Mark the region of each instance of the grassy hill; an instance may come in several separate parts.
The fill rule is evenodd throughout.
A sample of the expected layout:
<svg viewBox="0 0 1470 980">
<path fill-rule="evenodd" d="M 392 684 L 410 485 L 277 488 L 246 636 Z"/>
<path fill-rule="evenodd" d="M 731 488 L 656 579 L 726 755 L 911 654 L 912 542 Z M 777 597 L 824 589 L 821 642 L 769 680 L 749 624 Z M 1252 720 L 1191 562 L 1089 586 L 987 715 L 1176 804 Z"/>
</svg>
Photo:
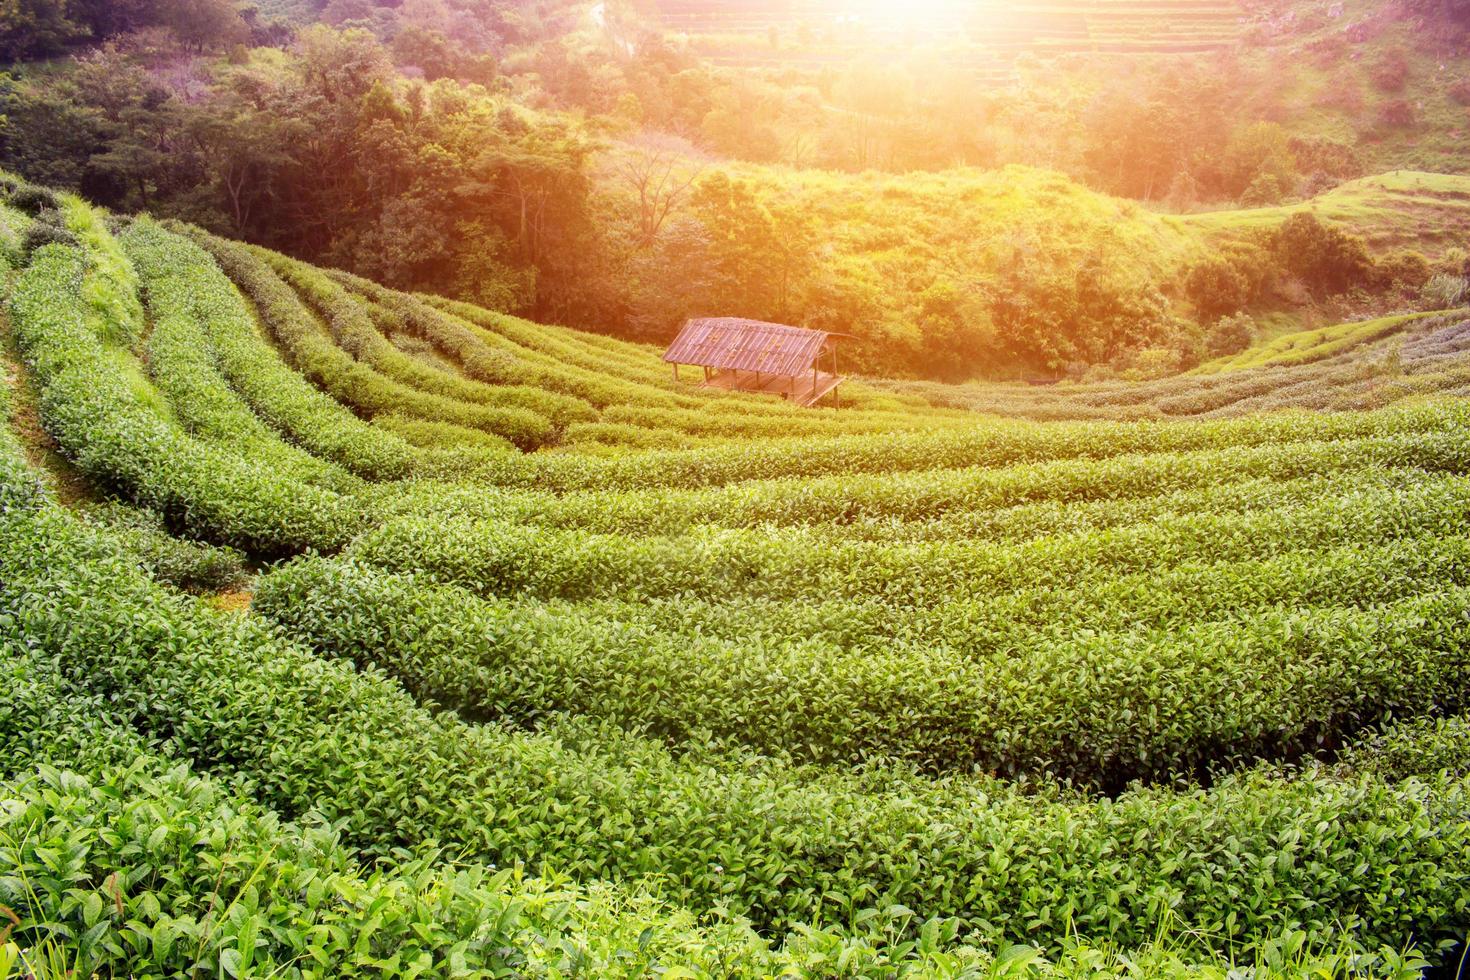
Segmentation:
<svg viewBox="0 0 1470 980">
<path fill-rule="evenodd" d="M 811 411 L 674 383 L 652 349 L 400 292 L 177 225 L 118 217 L 10 180 L 1 212 L 8 425 L 0 427 L 0 799 L 0 901 L 14 916 L 0 940 L 0 969 L 30 975 L 372 975 L 1016 977 L 1366 975 L 1409 979 L 1450 952 L 1470 921 L 1470 759 L 1466 756 L 1467 432 L 1470 333 L 1455 315 L 1403 324 L 1392 360 L 1374 344 L 1289 368 L 1270 363 L 1195 378 L 1044 389 L 869 383 L 845 387 L 842 407 Z M 1322 406 L 1355 390 L 1364 401 L 1338 413 L 1264 410 Z"/>
<path fill-rule="evenodd" d="M 1470 176 L 1400 170 L 1347 182 L 1306 201 L 1281 206 L 1199 213 L 1167 218 L 1169 223 L 1220 240 L 1273 229 L 1294 213 L 1309 212 L 1351 230 L 1381 254 L 1397 248 L 1409 248 L 1437 257 L 1452 249 L 1463 249 L 1470 232 Z"/>
</svg>

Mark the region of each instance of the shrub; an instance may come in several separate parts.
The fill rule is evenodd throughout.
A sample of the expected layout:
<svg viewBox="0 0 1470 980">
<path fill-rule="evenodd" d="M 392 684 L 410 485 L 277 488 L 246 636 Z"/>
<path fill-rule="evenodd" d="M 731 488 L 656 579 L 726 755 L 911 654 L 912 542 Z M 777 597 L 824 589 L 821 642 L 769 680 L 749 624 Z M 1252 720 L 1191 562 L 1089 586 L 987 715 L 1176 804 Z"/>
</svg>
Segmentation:
<svg viewBox="0 0 1470 980">
<path fill-rule="evenodd" d="M 1234 316 L 1222 317 L 1209 329 L 1205 339 L 1206 350 L 1212 358 L 1231 355 L 1246 349 L 1255 341 L 1256 329 L 1254 321 L 1248 315 L 1240 314 Z"/>
<path fill-rule="evenodd" d="M 49 245 L 74 246 L 78 243 L 75 235 L 66 228 L 59 212 L 43 212 L 29 224 L 23 235 L 21 246 L 22 256 L 28 257 Z"/>
<path fill-rule="evenodd" d="M 1341 293 L 1371 281 L 1375 266 L 1362 239 L 1323 223 L 1312 212 L 1301 212 L 1291 216 L 1277 229 L 1272 238 L 1272 244 L 1280 266 L 1304 282 L 1309 290 L 1318 295 Z"/>
<path fill-rule="evenodd" d="M 1401 291 L 1409 295 L 1417 294 L 1430 278 L 1432 270 L 1429 260 L 1420 252 L 1404 249 L 1397 249 L 1377 260 L 1377 274 L 1384 288 Z"/>
<path fill-rule="evenodd" d="M 243 556 L 233 549 L 216 547 L 175 537 L 169 534 L 160 514 L 113 502 L 88 508 L 83 512 L 86 518 L 108 529 L 112 537 L 155 579 L 182 589 L 194 591 L 215 591 L 229 589 L 243 582 L 249 573 Z"/>
<path fill-rule="evenodd" d="M 1369 77 L 1376 88 L 1385 93 L 1395 94 L 1403 91 L 1407 83 L 1410 69 L 1408 55 L 1402 48 L 1391 47 L 1384 50 L 1369 68 Z"/>
<path fill-rule="evenodd" d="M 1420 293 L 1421 301 L 1426 309 L 1434 310 L 1449 309 L 1461 306 L 1465 301 L 1470 284 L 1465 277 L 1440 273 L 1434 275 L 1423 284 Z"/>
<path fill-rule="evenodd" d="M 8 306 L 21 351 L 41 386 L 41 421 L 75 464 L 105 488 L 116 489 L 163 514 L 172 526 L 194 536 L 273 558 L 311 548 L 334 551 L 355 533 L 363 517 L 343 498 L 270 472 L 222 447 L 210 446 L 190 438 L 158 410 L 155 391 L 144 380 L 128 378 L 117 358 L 108 354 L 93 324 L 96 312 L 81 295 L 89 264 L 80 250 L 53 245 L 41 250 L 17 280 Z"/>
<path fill-rule="evenodd" d="M 1211 258 L 1192 267 L 1185 280 L 1185 292 L 1203 318 L 1211 319 L 1235 313 L 1250 300 L 1251 288 L 1245 274 L 1238 269 L 1235 263 L 1223 258 Z"/>
<path fill-rule="evenodd" d="M 40 217 L 43 213 L 58 212 L 61 206 L 60 198 L 49 189 L 30 185 L 21 185 L 8 194 L 7 203 L 21 211 L 34 217 Z"/>
<path fill-rule="evenodd" d="M 1240 203 L 1246 207 L 1264 207 L 1280 203 L 1287 195 L 1287 188 L 1280 176 L 1272 173 L 1260 173 L 1255 176 L 1241 194 Z"/>
<path fill-rule="evenodd" d="M 1417 119 L 1417 112 L 1413 104 L 1407 100 L 1401 99 L 1387 101 L 1379 108 L 1376 119 L 1380 127 L 1398 129 L 1412 127 Z"/>
</svg>

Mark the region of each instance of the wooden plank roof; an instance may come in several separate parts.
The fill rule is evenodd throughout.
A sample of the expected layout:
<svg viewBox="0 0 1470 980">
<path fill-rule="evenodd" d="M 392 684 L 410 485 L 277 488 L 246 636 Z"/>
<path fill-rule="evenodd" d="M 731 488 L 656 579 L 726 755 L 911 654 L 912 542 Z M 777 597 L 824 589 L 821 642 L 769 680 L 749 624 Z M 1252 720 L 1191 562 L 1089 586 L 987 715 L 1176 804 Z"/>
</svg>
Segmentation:
<svg viewBox="0 0 1470 980">
<path fill-rule="evenodd" d="M 688 320 L 662 358 L 668 363 L 696 365 L 724 370 L 742 370 L 789 377 L 810 371 L 815 360 L 823 351 L 829 338 L 844 335 L 736 317 L 709 317 Z"/>
</svg>

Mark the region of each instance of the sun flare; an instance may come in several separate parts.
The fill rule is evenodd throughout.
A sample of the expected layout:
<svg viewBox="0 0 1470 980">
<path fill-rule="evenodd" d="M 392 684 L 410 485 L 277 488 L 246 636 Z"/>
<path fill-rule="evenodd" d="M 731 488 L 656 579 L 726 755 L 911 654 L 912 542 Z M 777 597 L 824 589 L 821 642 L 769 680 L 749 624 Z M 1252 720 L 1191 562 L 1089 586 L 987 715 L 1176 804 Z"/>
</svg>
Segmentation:
<svg viewBox="0 0 1470 980">
<path fill-rule="evenodd" d="M 841 5 L 839 17 L 854 23 L 888 30 L 910 28 L 921 30 L 958 28 L 976 13 L 976 8 L 986 5 L 958 0 L 849 0 Z"/>
</svg>

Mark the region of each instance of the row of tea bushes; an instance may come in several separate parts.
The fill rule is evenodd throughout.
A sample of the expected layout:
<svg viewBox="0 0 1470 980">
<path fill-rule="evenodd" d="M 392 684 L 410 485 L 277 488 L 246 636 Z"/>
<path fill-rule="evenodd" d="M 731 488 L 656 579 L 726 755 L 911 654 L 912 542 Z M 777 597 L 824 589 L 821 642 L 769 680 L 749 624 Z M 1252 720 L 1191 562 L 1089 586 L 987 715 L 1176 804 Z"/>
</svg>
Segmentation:
<svg viewBox="0 0 1470 980">
<path fill-rule="evenodd" d="M 104 488 L 112 488 L 164 515 L 170 524 L 192 537 L 236 546 L 254 554 L 277 556 L 311 549 L 336 551 L 360 529 L 360 512 L 349 500 L 329 491 L 302 484 L 221 447 L 192 439 L 157 408 L 162 400 L 147 383 L 118 371 L 127 353 L 107 350 L 93 328 L 81 287 L 88 273 L 84 254 L 76 248 L 49 245 L 36 253 L 30 266 L 18 276 L 8 308 L 19 345 L 41 391 L 41 422 L 76 466 Z"/>
<path fill-rule="evenodd" d="M 507 436 L 530 432 L 538 438 L 550 432 L 550 422 L 524 410 L 465 403 L 413 388 L 388 378 L 366 363 L 360 362 L 336 343 L 289 285 L 282 281 L 265 257 L 249 247 L 200 234 L 196 240 L 206 248 L 233 281 L 255 305 L 263 324 L 286 352 L 294 368 L 341 405 L 350 406 L 370 418 L 379 414 L 408 412 L 422 419 L 451 422 Z M 383 339 L 354 307 L 343 311 L 342 322 L 349 330 Z M 393 440 L 392 433 L 376 430 L 380 439 Z M 497 432 L 503 426 L 510 432 Z"/>
<path fill-rule="evenodd" d="M 144 344 L 150 378 L 169 402 L 177 419 L 195 437 L 225 446 L 294 480 L 340 492 L 357 489 L 362 483 L 342 469 L 283 441 L 279 433 L 267 426 L 231 388 L 217 368 L 205 324 L 242 315 L 238 295 L 204 252 L 147 220 L 132 223 L 121 240 L 144 289 L 152 328 Z"/>
<path fill-rule="evenodd" d="M 1463 402 L 1446 400 L 1373 412 L 1321 416 L 1295 413 L 1198 423 L 1123 424 L 1109 423 L 1072 423 L 1047 425 L 1007 422 L 954 430 L 744 442 L 680 451 L 651 451 L 610 459 L 558 455 L 494 459 L 472 475 L 481 482 L 562 492 L 587 489 L 706 488 L 744 481 L 849 474 L 887 474 L 973 467 L 997 467 L 1062 460 L 1256 446 L 1293 441 L 1326 441 L 1410 432 L 1449 431 L 1463 426 L 1470 413 Z"/>
<path fill-rule="evenodd" d="M 1470 472 L 1470 437 L 1460 430 L 1434 430 L 1335 440 L 1318 440 L 1184 452 L 1075 458 L 1049 462 L 886 474 L 847 474 L 741 482 L 705 489 L 658 488 L 622 491 L 584 491 L 559 494 L 420 483 L 402 495 L 394 512 L 496 518 L 541 526 L 625 534 L 677 534 L 701 525 L 740 528 L 780 526 L 822 526 L 823 532 L 872 538 L 947 539 L 982 536 L 967 532 L 1007 508 L 1050 503 L 1070 509 L 1093 505 L 1126 509 L 1130 502 L 1257 479 L 1276 481 L 1335 475 L 1349 488 L 1355 475 L 1375 466 L 1453 473 Z"/>
<path fill-rule="evenodd" d="M 743 597 L 796 601 L 880 599 L 899 607 L 939 606 L 953 598 L 1012 589 L 1065 587 L 1080 576 L 1126 574 L 1189 562 L 1258 560 L 1301 550 L 1432 534 L 1457 535 L 1461 513 L 1470 505 L 1470 481 L 1455 475 L 1421 474 L 1389 487 L 1242 514 L 1201 513 L 1164 522 L 1037 538 L 1016 545 L 963 540 L 910 542 L 827 541 L 820 528 L 764 530 L 697 529 L 685 535 L 636 537 L 542 528 L 502 521 L 415 515 L 387 520 L 353 542 L 352 555 L 393 570 L 422 571 L 439 582 L 460 585 L 486 595 L 524 595 L 550 599 L 647 598 L 679 596 L 724 599 Z"/>
<path fill-rule="evenodd" d="M 422 699 L 450 705 L 476 717 L 528 724 L 558 712 L 601 718 L 679 745 L 709 737 L 807 761 L 850 764 L 873 758 L 905 759 L 930 771 L 979 770 L 1062 777 L 1085 785 L 1118 787 L 1130 780 L 1225 769 L 1258 757 L 1281 758 L 1335 744 L 1389 715 L 1412 716 L 1460 708 L 1470 605 L 1470 545 L 1459 539 L 1442 545 L 1424 540 L 1362 558 L 1350 551 L 1306 557 L 1263 578 L 1259 605 L 1221 620 L 1196 619 L 1167 582 L 1156 591 L 1141 583 L 1145 605 L 1182 606 L 1166 631 L 1135 626 L 1130 605 L 1118 613 L 1122 631 L 1105 632 L 1106 624 L 1061 620 L 1015 626 L 982 614 L 957 631 L 971 649 L 915 641 L 877 643 L 852 653 L 781 630 L 732 642 L 640 629 L 568 609 L 480 601 L 467 593 L 340 562 L 314 561 L 286 566 L 261 582 L 254 607 L 321 653 L 388 671 Z M 1437 583 L 1433 595 L 1419 595 L 1425 580 Z M 1071 607 L 1089 608 L 1084 594 Z"/>
<path fill-rule="evenodd" d="M 313 344 L 306 319 L 292 320 L 301 311 L 293 293 L 243 247 L 191 231 L 195 245 L 207 245 L 218 264 L 254 298 L 262 318 L 269 322 L 301 373 L 287 365 L 259 333 L 243 296 L 236 295 L 238 306 L 229 315 L 216 317 L 204 324 L 221 372 L 257 414 L 313 454 L 332 460 L 367 479 L 380 480 L 406 476 L 416 461 L 412 447 L 392 433 L 382 431 L 362 421 L 331 395 L 332 387 L 324 384 L 327 393 L 318 390 L 309 379 L 324 383 L 346 358 L 330 344 Z M 294 322 L 297 332 L 288 332 Z"/>
<path fill-rule="evenodd" d="M 318 811 L 366 854 L 386 856 L 432 839 L 469 858 L 560 870 L 579 879 L 647 880 L 672 902 L 749 913 L 760 926 L 784 930 L 817 920 L 849 922 L 859 909 L 902 904 L 921 917 L 955 916 L 982 941 L 1057 944 L 1076 934 L 1137 946 L 1156 935 L 1166 920 L 1221 949 L 1298 928 L 1305 940 L 1397 945 L 1410 932 L 1429 948 L 1454 937 L 1467 916 L 1468 786 L 1447 776 L 1403 781 L 1338 776 L 1312 768 L 1286 776 L 1264 770 L 1223 779 L 1210 791 L 1132 790 L 1113 800 L 1086 800 L 1051 791 L 1028 794 L 987 778 L 929 780 L 878 767 L 843 774 L 752 759 L 675 759 L 646 741 L 582 723 L 537 736 L 465 724 L 423 710 L 379 674 L 321 661 L 247 619 L 225 618 L 165 592 L 118 563 L 91 561 L 63 518 L 48 516 L 0 521 L 0 559 L 7 571 L 0 607 L 15 636 L 38 656 L 65 666 L 66 693 L 107 703 L 107 717 L 197 765 L 246 778 L 260 801 L 286 815 Z"/>
<path fill-rule="evenodd" d="M 358 362 L 370 366 L 379 378 L 400 391 L 418 395 L 413 401 L 405 401 L 400 410 L 412 411 L 422 405 L 433 409 L 425 417 L 467 424 L 504 437 L 529 450 L 554 440 L 553 420 L 522 404 L 522 393 L 517 389 L 486 385 L 437 369 L 397 349 L 378 331 L 362 303 L 323 272 L 263 250 L 258 256 L 302 297 L 312 314 L 321 316 L 339 347 Z M 533 398 L 544 393 L 531 389 Z"/>
</svg>

